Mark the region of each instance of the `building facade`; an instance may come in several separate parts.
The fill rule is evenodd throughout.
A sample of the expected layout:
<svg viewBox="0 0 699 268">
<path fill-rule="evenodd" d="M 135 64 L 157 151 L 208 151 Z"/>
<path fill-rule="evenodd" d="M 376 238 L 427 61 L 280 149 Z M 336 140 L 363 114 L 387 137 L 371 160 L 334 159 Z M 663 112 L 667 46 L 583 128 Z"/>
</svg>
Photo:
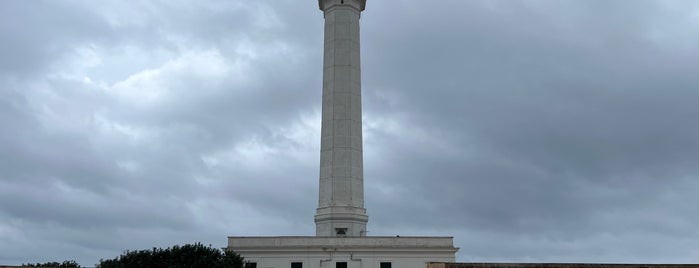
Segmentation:
<svg viewBox="0 0 699 268">
<path fill-rule="evenodd" d="M 249 268 L 392 268 L 425 268 L 430 262 L 454 262 L 455 249 L 451 237 L 229 237 L 229 247 L 245 258 Z"/>
</svg>

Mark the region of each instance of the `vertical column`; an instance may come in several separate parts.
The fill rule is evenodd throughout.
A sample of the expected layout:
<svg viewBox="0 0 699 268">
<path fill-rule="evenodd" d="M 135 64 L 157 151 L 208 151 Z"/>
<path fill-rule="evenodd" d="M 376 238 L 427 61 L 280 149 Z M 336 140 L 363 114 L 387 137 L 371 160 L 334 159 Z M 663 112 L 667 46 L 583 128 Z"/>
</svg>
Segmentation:
<svg viewBox="0 0 699 268">
<path fill-rule="evenodd" d="M 320 180 L 319 187 L 319 205 L 315 218 L 317 236 L 365 236 L 368 218 L 364 206 L 363 179 L 362 128 L 361 115 L 361 82 L 359 26 L 360 13 L 364 10 L 366 0 L 319 0 L 319 5 L 325 16 L 325 24 L 323 80 Z"/>
</svg>

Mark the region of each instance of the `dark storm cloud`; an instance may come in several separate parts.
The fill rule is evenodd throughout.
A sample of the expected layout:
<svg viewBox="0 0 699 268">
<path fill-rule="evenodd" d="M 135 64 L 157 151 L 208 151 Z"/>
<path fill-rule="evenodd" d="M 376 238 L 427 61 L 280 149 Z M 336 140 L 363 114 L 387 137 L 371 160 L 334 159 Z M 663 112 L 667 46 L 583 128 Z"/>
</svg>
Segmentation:
<svg viewBox="0 0 699 268">
<path fill-rule="evenodd" d="M 365 129 L 366 196 L 371 235 L 455 235 L 462 261 L 549 261 L 696 262 L 699 237 L 697 162 L 699 151 L 697 55 L 697 4 L 688 1 L 508 1 L 377 1 L 369 3 L 362 20 Z M 201 241 L 224 247 L 226 235 L 312 235 L 317 194 L 323 18 L 314 1 L 267 1 L 150 1 L 137 3 L 65 1 L 5 1 L 0 3 L 0 125 L 0 264 L 75 258 L 87 266 L 126 250 Z"/>
</svg>

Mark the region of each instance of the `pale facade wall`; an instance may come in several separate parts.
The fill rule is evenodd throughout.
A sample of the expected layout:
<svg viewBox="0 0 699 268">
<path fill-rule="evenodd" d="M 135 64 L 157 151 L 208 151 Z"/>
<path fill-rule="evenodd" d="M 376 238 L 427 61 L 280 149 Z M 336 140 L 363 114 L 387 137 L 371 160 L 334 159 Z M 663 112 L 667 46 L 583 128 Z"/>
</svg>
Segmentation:
<svg viewBox="0 0 699 268">
<path fill-rule="evenodd" d="M 303 268 L 334 268 L 336 262 L 348 262 L 348 268 L 379 268 L 380 262 L 392 262 L 392 268 L 425 268 L 429 262 L 455 262 L 454 257 L 447 253 L 413 252 L 330 252 L 324 254 L 305 252 L 250 252 L 241 255 L 248 261 L 257 263 L 257 268 L 290 268 L 292 262 L 303 262 Z"/>
<path fill-rule="evenodd" d="M 257 263 L 257 268 L 290 268 L 292 262 L 302 262 L 304 268 L 335 268 L 336 262 L 347 262 L 349 268 L 378 268 L 381 262 L 392 262 L 392 268 L 425 268 L 429 262 L 454 262 L 457 249 L 453 247 L 453 238 L 449 237 L 357 237 L 353 238 L 323 237 L 229 237 L 229 249 L 239 253 L 247 261 Z"/>
</svg>

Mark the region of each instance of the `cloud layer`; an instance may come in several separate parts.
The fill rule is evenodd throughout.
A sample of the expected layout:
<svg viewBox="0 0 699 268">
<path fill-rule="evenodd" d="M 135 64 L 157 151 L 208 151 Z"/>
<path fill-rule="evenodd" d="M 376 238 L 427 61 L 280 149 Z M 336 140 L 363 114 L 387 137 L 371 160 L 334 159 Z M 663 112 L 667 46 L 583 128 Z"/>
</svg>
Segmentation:
<svg viewBox="0 0 699 268">
<path fill-rule="evenodd" d="M 454 235 L 460 261 L 699 262 L 699 172 L 698 77 L 699 5 L 691 1 L 440 1 L 371 1 L 362 17 L 366 205 L 370 214 L 369 235 Z M 227 235 L 314 235 L 313 213 L 317 203 L 323 18 L 314 1 L 150 1 L 134 3 L 115 1 L 9 1 L 0 2 L 0 195 L 0 264 L 74 259 L 87 266 L 126 250 L 198 242 L 224 247 Z"/>
</svg>

